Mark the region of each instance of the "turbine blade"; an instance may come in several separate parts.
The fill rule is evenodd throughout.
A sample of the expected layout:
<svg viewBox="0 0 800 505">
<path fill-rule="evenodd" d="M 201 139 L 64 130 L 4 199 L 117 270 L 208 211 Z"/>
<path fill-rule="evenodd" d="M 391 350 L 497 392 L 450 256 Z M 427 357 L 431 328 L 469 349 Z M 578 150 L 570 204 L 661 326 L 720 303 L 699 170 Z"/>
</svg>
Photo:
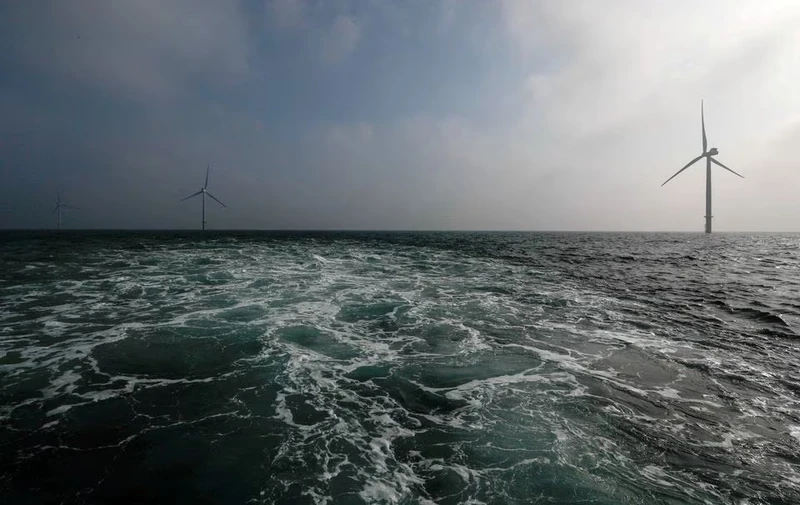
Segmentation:
<svg viewBox="0 0 800 505">
<path fill-rule="evenodd" d="M 226 207 L 227 206 L 211 194 L 208 192 L 205 193 L 211 198 L 216 201 L 224 207 Z"/>
<path fill-rule="evenodd" d="M 80 208 L 67 204 L 61 204 L 62 209 L 63 208 L 75 210 L 80 210 Z"/>
<path fill-rule="evenodd" d="M 701 100 L 701 119 L 702 131 L 703 153 L 707 152 L 707 140 L 705 128 L 704 123 L 704 119 L 703 100 Z"/>
<path fill-rule="evenodd" d="M 738 176 L 742 178 L 744 178 L 745 177 L 740 174 L 739 174 L 723 164 L 712 157 L 710 159 L 712 163 L 713 163 L 725 169 Z"/>
<path fill-rule="evenodd" d="M 701 159 L 705 155 L 701 155 L 691 161 L 671 177 L 664 182 L 661 186 L 663 187 L 663 186 L 682 172 Z"/>
<path fill-rule="evenodd" d="M 201 190 L 181 200 L 182 201 L 184 201 L 194 197 L 201 194 L 203 191 Z"/>
<path fill-rule="evenodd" d="M 208 184 L 209 174 L 210 168 L 210 164 L 207 164 L 207 171 L 205 181 L 204 188 L 207 188 Z"/>
</svg>

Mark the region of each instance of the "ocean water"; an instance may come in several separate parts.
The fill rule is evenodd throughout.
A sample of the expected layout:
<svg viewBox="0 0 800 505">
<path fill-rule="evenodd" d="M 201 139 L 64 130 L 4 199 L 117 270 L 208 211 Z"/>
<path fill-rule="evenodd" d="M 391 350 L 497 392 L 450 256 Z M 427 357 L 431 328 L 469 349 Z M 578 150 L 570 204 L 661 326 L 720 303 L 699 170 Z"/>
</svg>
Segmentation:
<svg viewBox="0 0 800 505">
<path fill-rule="evenodd" d="M 800 494 L 800 235 L 754 234 L 384 233 L 242 233 L 4 232 L 0 234 L 0 503 L 152 503 L 655 504 L 798 504 Z"/>
</svg>

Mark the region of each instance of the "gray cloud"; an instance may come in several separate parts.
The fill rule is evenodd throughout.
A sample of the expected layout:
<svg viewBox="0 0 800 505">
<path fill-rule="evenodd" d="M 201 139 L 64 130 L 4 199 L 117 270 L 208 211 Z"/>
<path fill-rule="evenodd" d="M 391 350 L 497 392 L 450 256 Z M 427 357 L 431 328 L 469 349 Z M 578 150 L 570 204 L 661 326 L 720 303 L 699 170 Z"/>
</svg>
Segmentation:
<svg viewBox="0 0 800 505">
<path fill-rule="evenodd" d="M 75 2 L 47 2 L 47 9 L 40 4 L 26 3 L 11 10 L 3 25 L 15 48 L 17 58 L 34 69 L 60 79 L 66 79 L 117 94 L 124 93 L 140 99 L 151 99 L 164 96 L 172 97 L 191 79 L 199 77 L 214 82 L 228 83 L 241 78 L 249 71 L 246 20 L 237 2 L 218 2 L 214 0 L 145 0 L 134 2 L 109 2 L 101 0 L 82 0 Z"/>
<path fill-rule="evenodd" d="M 328 32 L 322 39 L 321 54 L 323 61 L 330 63 L 336 63 L 346 58 L 356 47 L 361 36 L 361 29 L 354 18 L 344 15 L 338 15 L 332 22 Z"/>
<path fill-rule="evenodd" d="M 195 227 L 199 206 L 179 200 L 197 189 L 207 162 L 213 163 L 212 189 L 230 208 L 213 210 L 209 220 L 217 228 L 345 228 L 702 230 L 704 170 L 693 167 L 661 189 L 660 184 L 700 150 L 699 100 L 705 98 L 709 140 L 722 151 L 719 159 L 747 177 L 744 181 L 721 170 L 713 174 L 716 230 L 796 230 L 800 204 L 794 146 L 800 142 L 800 54 L 799 7 L 792 1 L 635 2 L 558 1 L 444 4 L 431 28 L 453 46 L 452 71 L 476 81 L 473 48 L 498 60 L 492 70 L 503 76 L 470 96 L 463 109 L 433 110 L 411 117 L 349 111 L 339 115 L 306 110 L 301 126 L 292 126 L 295 110 L 277 119 L 262 101 L 276 83 L 301 86 L 301 75 L 281 75 L 275 60 L 262 60 L 240 3 L 207 0 L 118 3 L 85 0 L 67 5 L 53 1 L 48 12 L 27 3 L 5 11 L 0 26 L 8 36 L 20 68 L 49 77 L 59 86 L 98 91 L 122 101 L 136 101 L 143 109 L 119 123 L 95 114 L 75 114 L 68 102 L 53 106 L 57 93 L 35 99 L 0 86 L 1 173 L 5 186 L 0 226 L 38 226 L 52 222 L 48 207 L 57 186 L 90 211 L 69 217 L 76 226 Z M 355 96 L 369 91 L 370 75 L 358 65 L 359 50 L 381 48 L 377 26 L 419 35 L 423 26 L 404 3 L 337 5 L 276 0 L 264 4 L 271 27 L 295 32 L 284 58 L 300 58 L 297 47 L 309 49 L 309 65 L 322 64 L 309 75 L 324 77 L 344 61 L 363 73 L 340 87 L 351 86 Z M 195 96 L 197 83 L 222 91 L 214 96 Z M 417 77 L 411 73 L 395 86 L 414 86 Z"/>
<path fill-rule="evenodd" d="M 306 0 L 267 0 L 266 6 L 267 16 L 279 29 L 286 30 L 297 28 L 303 25 L 307 12 L 307 4 Z"/>
</svg>

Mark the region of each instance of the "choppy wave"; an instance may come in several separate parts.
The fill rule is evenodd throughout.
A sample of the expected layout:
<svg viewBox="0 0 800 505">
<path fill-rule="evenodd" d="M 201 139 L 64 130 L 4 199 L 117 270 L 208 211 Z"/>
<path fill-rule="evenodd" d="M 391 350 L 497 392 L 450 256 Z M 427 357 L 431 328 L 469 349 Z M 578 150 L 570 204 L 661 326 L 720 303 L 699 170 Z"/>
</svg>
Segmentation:
<svg viewBox="0 0 800 505">
<path fill-rule="evenodd" d="M 271 503 L 690 503 L 771 504 L 800 502 L 800 357 L 796 347 L 800 329 L 800 236 L 782 235 L 334 233 L 330 234 L 130 234 L 6 234 L 0 248 L 0 495 L 5 503 L 103 502 L 107 501 Z"/>
</svg>

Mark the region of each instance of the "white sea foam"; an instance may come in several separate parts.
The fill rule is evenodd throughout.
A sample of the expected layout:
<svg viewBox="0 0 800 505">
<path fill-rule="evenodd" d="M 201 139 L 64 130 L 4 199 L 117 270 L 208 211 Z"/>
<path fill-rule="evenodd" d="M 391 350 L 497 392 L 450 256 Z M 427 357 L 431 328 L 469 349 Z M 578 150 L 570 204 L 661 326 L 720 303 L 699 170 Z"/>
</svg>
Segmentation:
<svg viewBox="0 0 800 505">
<path fill-rule="evenodd" d="M 676 336 L 671 313 L 654 313 L 651 301 L 628 290 L 621 294 L 577 280 L 568 271 L 484 258 L 440 248 L 369 246 L 353 240 L 346 247 L 321 241 L 251 244 L 241 239 L 232 250 L 210 242 L 202 253 L 186 248 L 107 252 L 109 267 L 86 266 L 78 279 L 31 286 L 27 292 L 3 291 L 0 369 L 13 385 L 30 379 L 38 396 L 17 397 L 0 411 L 5 421 L 41 406 L 41 430 L 59 430 L 86 409 L 117 399 L 168 427 L 240 415 L 255 425 L 265 418 L 281 440 L 272 464 L 303 470 L 281 478 L 300 482 L 307 497 L 317 503 L 332 503 L 329 484 L 338 478 L 354 484 L 350 491 L 369 503 L 434 502 L 451 495 L 466 503 L 521 501 L 522 482 L 537 475 L 575 480 L 588 487 L 600 470 L 621 480 L 620 489 L 646 485 L 698 502 L 725 502 L 720 490 L 706 485 L 699 473 L 683 472 L 663 462 L 665 445 L 737 465 L 736 454 L 751 462 L 747 482 L 781 483 L 787 496 L 800 496 L 798 470 L 769 451 L 790 451 L 785 440 L 800 440 L 800 428 L 780 423 L 797 417 L 798 399 L 781 381 L 794 380 L 791 369 L 772 368 L 766 361 L 745 359 L 740 350 L 708 345 L 715 335 L 694 336 L 691 324 Z M 176 413 L 141 404 L 147 391 L 180 401 L 185 387 L 221 385 L 262 368 L 271 370 L 246 392 L 262 387 L 276 392 L 261 404 L 249 404 L 242 390 L 232 399 L 209 396 L 209 402 L 226 402 L 248 413 L 200 414 L 191 419 L 167 419 Z M 244 334 L 261 346 L 222 359 Z M 427 497 L 426 484 L 440 477 L 451 487 Z M 774 364 L 792 350 L 775 344 L 770 349 Z M 165 364 L 152 352 L 181 347 Z M 616 496 L 613 490 L 597 487 L 597 496 Z M 216 345 L 192 347 L 192 339 Z M 719 473 L 717 483 L 736 477 Z M 28 268 L 28 276 L 47 263 Z M 173 374 L 182 365 L 187 376 Z M 199 370 L 205 358 L 210 371 Z"/>
</svg>

